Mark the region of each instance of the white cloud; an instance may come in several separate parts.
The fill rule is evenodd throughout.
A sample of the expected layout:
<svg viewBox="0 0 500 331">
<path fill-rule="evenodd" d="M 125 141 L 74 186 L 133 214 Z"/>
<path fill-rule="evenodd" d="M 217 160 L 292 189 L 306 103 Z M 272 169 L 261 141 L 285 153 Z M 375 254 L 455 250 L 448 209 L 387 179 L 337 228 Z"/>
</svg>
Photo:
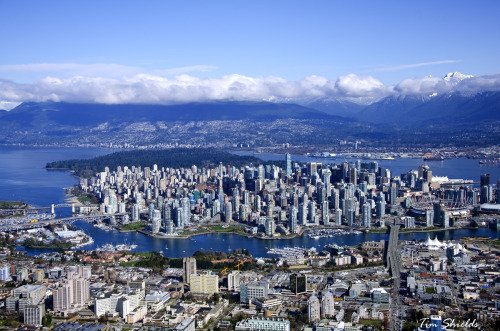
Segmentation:
<svg viewBox="0 0 500 331">
<path fill-rule="evenodd" d="M 458 83 L 456 87 L 457 90 L 464 93 L 471 92 L 476 92 L 484 90 L 489 91 L 500 91 L 500 73 L 495 75 L 490 75 L 475 77 L 471 79 L 465 79 Z"/>
<path fill-rule="evenodd" d="M 48 75 L 53 76 L 58 76 L 63 78 L 67 78 L 75 76 L 96 77 L 119 78 L 126 76 L 135 76 L 149 71 L 144 68 L 136 66 L 131 66 L 109 63 L 83 64 L 73 63 L 32 63 L 29 64 L 0 65 L 0 76 L 4 75 L 19 74 L 29 74 L 33 76 L 43 77 Z M 172 68 L 157 70 L 153 70 L 148 73 L 161 76 L 173 76 L 193 72 L 208 72 L 216 70 L 217 67 L 209 65 L 194 65 L 176 68 Z"/>
<path fill-rule="evenodd" d="M 398 94 L 404 95 L 439 93 L 440 93 L 448 89 L 448 85 L 452 85 L 446 81 L 442 79 L 437 77 L 433 77 L 429 76 L 429 77 L 420 78 L 416 79 L 406 79 L 397 84 L 394 89 Z"/>
<path fill-rule="evenodd" d="M 452 80 L 435 77 L 428 77 L 413 79 L 406 79 L 397 84 L 394 88 L 394 91 L 398 94 L 402 95 L 429 94 L 436 93 L 459 92 L 463 94 L 474 94 L 483 91 L 500 91 L 500 74 L 493 75 L 474 77 L 470 77 L 462 79 Z"/>
<path fill-rule="evenodd" d="M 139 67 L 119 65 L 120 64 L 101 64 L 103 63 L 91 64 L 63 63 L 34 63 L 30 64 L 0 65 L 0 74 L 5 73 L 43 73 L 53 75 L 58 75 L 67 77 L 83 75 L 90 77 L 96 76 L 113 77 L 120 77 L 126 75 L 134 75 L 139 73 L 144 70 Z"/>
<path fill-rule="evenodd" d="M 339 93 L 348 97 L 381 97 L 390 94 L 392 88 L 384 85 L 383 83 L 370 76 L 359 76 L 352 74 L 347 75 L 339 77 L 335 85 Z"/>
<path fill-rule="evenodd" d="M 75 76 L 68 78 L 49 76 L 30 84 L 21 84 L 0 79 L 0 100 L 13 102 L 34 101 L 55 101 L 101 103 L 114 104 L 118 103 L 161 104 L 230 100 L 252 101 L 271 100 L 283 100 L 295 102 L 320 98 L 345 99 L 357 102 L 372 102 L 389 95 L 424 94 L 441 93 L 449 91 L 458 91 L 462 93 L 484 90 L 500 90 L 500 75 L 476 77 L 465 79 L 461 81 L 449 81 L 435 77 L 428 77 L 416 79 L 407 79 L 394 86 L 385 84 L 370 76 L 359 76 L 352 74 L 340 77 L 335 81 L 319 76 L 309 76 L 297 81 L 288 81 L 279 77 L 251 77 L 235 74 L 214 78 L 203 79 L 185 74 L 179 75 L 171 79 L 151 74 L 138 74 L 119 78 L 110 78 Z"/>
<path fill-rule="evenodd" d="M 20 104 L 20 102 L 16 102 L 0 101 L 0 110 L 10 110 L 14 108 Z"/>
<path fill-rule="evenodd" d="M 435 65 L 445 64 L 449 64 L 461 62 L 461 60 L 443 60 L 439 61 L 425 62 L 410 64 L 397 65 L 393 66 L 376 68 L 370 71 L 378 72 L 382 72 L 395 71 L 403 70 L 420 67 Z"/>
</svg>

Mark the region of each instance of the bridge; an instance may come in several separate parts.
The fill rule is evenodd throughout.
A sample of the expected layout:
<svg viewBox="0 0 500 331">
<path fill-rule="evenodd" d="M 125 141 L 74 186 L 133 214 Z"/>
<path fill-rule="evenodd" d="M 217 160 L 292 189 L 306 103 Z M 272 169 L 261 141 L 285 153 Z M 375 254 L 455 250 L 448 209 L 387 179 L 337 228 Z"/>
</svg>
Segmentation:
<svg viewBox="0 0 500 331">
<path fill-rule="evenodd" d="M 74 203 L 63 203 L 61 204 L 53 204 L 49 207 L 35 207 L 31 206 L 27 208 L 21 209 L 4 209 L 0 210 L 0 216 L 18 215 L 21 214 L 24 216 L 29 215 L 34 215 L 40 213 L 48 213 L 55 214 L 55 208 L 67 208 L 72 207 L 72 213 L 75 213 L 75 207 Z"/>
<path fill-rule="evenodd" d="M 387 251 L 386 258 L 386 263 L 392 277 L 395 278 L 399 278 L 400 276 L 401 257 L 399 253 L 398 246 L 398 239 L 400 224 L 390 224 L 390 234 Z"/>
<path fill-rule="evenodd" d="M 393 288 L 391 296 L 390 311 L 390 330 L 400 330 L 402 326 L 401 318 L 403 314 L 399 305 L 400 274 L 401 270 L 401 256 L 398 247 L 398 239 L 400 224 L 390 224 L 390 235 L 387 249 L 386 262 L 393 280 Z"/>
<path fill-rule="evenodd" d="M 44 227 L 51 225 L 70 224 L 78 220 L 95 221 L 101 221 L 108 218 L 115 217 L 119 218 L 129 214 L 125 213 L 116 213 L 114 214 L 97 214 L 81 215 L 77 215 L 70 217 L 54 219 L 46 220 L 41 220 L 37 222 L 28 222 L 13 224 L 8 224 L 0 225 L 0 232 L 7 232 L 25 230 Z"/>
</svg>

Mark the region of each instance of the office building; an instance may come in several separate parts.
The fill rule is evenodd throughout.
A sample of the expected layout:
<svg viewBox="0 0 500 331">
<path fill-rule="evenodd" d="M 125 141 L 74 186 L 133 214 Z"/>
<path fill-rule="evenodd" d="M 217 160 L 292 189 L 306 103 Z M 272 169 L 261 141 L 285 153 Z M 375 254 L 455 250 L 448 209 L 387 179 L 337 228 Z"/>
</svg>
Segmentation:
<svg viewBox="0 0 500 331">
<path fill-rule="evenodd" d="M 41 303 L 45 296 L 46 292 L 46 287 L 41 285 L 25 285 L 17 288 L 11 291 L 11 296 L 6 299 L 5 307 L 7 311 L 23 311 L 26 306 L 33 305 L 37 305 Z"/>
<path fill-rule="evenodd" d="M 217 275 L 209 271 L 207 271 L 201 274 L 192 274 L 190 277 L 190 289 L 192 293 L 197 294 L 203 294 L 210 295 L 215 293 L 219 293 L 219 289 L 218 282 L 219 280 Z"/>
<path fill-rule="evenodd" d="M 196 259 L 193 257 L 187 257 L 183 258 L 183 282 L 188 283 L 190 283 L 190 278 L 192 274 L 196 274 L 197 273 L 196 264 Z"/>
<path fill-rule="evenodd" d="M 245 284 L 245 283 L 240 284 L 240 301 L 247 304 L 250 303 L 251 299 L 256 298 L 267 298 L 269 291 L 269 285 L 265 280 L 260 282 L 253 282 Z"/>
<path fill-rule="evenodd" d="M 278 318 L 261 318 L 255 317 L 257 318 L 250 318 L 237 322 L 236 327 L 235 325 L 235 330 L 240 331 L 252 331 L 257 330 L 268 331 L 266 330 L 273 331 L 290 331 L 290 321 L 286 319 Z"/>
<path fill-rule="evenodd" d="M 397 188 L 395 184 L 392 184 L 389 190 L 389 201 L 391 205 L 395 205 L 396 204 L 397 194 Z"/>
<path fill-rule="evenodd" d="M 185 319 L 174 327 L 173 329 L 172 327 L 172 331 L 195 331 L 196 327 L 196 322 L 194 318 L 187 318 Z"/>
<path fill-rule="evenodd" d="M 357 184 L 357 172 L 356 168 L 350 168 L 349 171 L 349 183 L 354 185 L 355 187 Z"/>
<path fill-rule="evenodd" d="M 72 306 L 73 292 L 73 287 L 68 283 L 63 283 L 53 290 L 53 308 L 54 312 L 63 312 L 70 310 Z"/>
<path fill-rule="evenodd" d="M 389 303 L 389 294 L 385 289 L 381 288 L 375 288 L 370 291 L 370 296 L 373 303 L 378 303 L 376 304 L 385 303 Z"/>
<path fill-rule="evenodd" d="M 38 305 L 30 305 L 26 306 L 23 310 L 23 321 L 25 325 L 40 326 L 41 326 L 42 322 L 42 319 L 45 315 L 45 308 L 44 304 L 40 304 Z"/>
<path fill-rule="evenodd" d="M 305 293 L 307 290 L 307 276 L 304 274 L 291 274 L 289 278 L 290 287 L 290 291 L 295 294 Z"/>
<path fill-rule="evenodd" d="M 260 318 L 250 318 L 237 322 L 235 329 L 237 331 L 252 331 L 257 330 L 268 331 L 266 330 L 273 331 L 290 331 L 290 321 L 286 319 L 278 318 Z"/>
<path fill-rule="evenodd" d="M 482 174 L 480 177 L 480 187 L 486 186 L 490 185 L 490 181 L 491 177 L 490 174 Z"/>
<path fill-rule="evenodd" d="M 240 291 L 240 272 L 238 271 L 232 271 L 227 275 L 228 289 L 230 291 Z"/>
</svg>

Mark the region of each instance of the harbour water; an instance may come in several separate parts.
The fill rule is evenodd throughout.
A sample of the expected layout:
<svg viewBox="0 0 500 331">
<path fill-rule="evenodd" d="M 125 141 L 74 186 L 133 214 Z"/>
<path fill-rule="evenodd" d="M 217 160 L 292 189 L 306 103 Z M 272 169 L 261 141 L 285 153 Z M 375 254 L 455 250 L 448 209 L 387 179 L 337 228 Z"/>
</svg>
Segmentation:
<svg viewBox="0 0 500 331">
<path fill-rule="evenodd" d="M 269 248 L 300 247 L 321 249 L 324 245 L 334 243 L 341 245 L 354 245 L 367 241 L 387 240 L 388 234 L 352 234 L 338 235 L 332 238 L 309 238 L 305 235 L 293 239 L 277 240 L 264 240 L 243 237 L 233 234 L 208 234 L 196 236 L 189 239 L 161 239 L 153 238 L 137 232 L 121 233 L 117 231 L 103 231 L 83 221 L 78 221 L 73 224 L 87 233 L 95 240 L 93 244 L 83 247 L 83 249 L 94 249 L 107 243 L 115 245 L 125 243 L 138 245 L 133 251 L 147 252 L 156 251 L 170 257 L 190 256 L 197 250 L 212 250 L 228 252 L 238 248 L 248 249 L 254 257 L 266 257 Z M 22 148 L 0 147 L 0 200 L 21 200 L 37 206 L 49 206 L 53 203 L 63 203 L 66 197 L 63 188 L 76 184 L 78 180 L 66 171 L 44 170 L 45 163 L 57 160 L 89 158 L 113 152 L 113 150 L 93 148 Z M 478 160 L 458 159 L 451 159 L 438 162 L 427 162 L 435 175 L 456 178 L 479 180 L 481 173 L 490 173 L 493 184 L 500 178 L 500 167 L 480 166 Z M 424 240 L 429 236 L 444 240 L 458 239 L 468 236 L 487 236 L 499 239 L 499 232 L 484 228 L 474 230 L 463 229 L 426 233 L 404 233 L 399 236 L 401 240 Z M 423 161 L 416 159 L 378 160 L 380 166 L 388 167 L 396 175 L 418 167 Z M 294 160 L 299 162 L 318 161 L 326 163 L 326 159 L 301 156 L 293 156 Z M 269 160 L 281 160 L 284 156 L 272 154 L 257 154 L 258 157 Z M 70 208 L 56 209 L 57 217 L 71 216 Z M 29 249 L 28 255 L 35 255 L 48 251 L 44 250 Z M 333 162 L 345 162 L 341 160 L 327 160 Z"/>
<path fill-rule="evenodd" d="M 500 165 L 480 165 L 478 159 L 456 158 L 446 159 L 442 161 L 424 161 L 418 158 L 396 158 L 392 160 L 383 159 L 379 160 L 360 160 L 364 162 L 376 161 L 379 166 L 389 169 L 393 175 L 398 176 L 411 170 L 417 170 L 420 165 L 425 164 L 429 166 L 432 171 L 433 176 L 446 176 L 450 179 L 467 179 L 479 182 L 481 174 L 489 173 L 491 176 L 491 184 L 495 185 L 500 178 Z M 292 155 L 292 162 L 321 162 L 324 164 L 339 164 L 345 162 L 354 162 L 358 159 L 309 157 L 304 155 Z M 236 155 L 251 155 L 266 160 L 284 160 L 284 155 L 264 153 L 260 154 L 255 154 L 251 152 L 237 152 Z"/>
</svg>

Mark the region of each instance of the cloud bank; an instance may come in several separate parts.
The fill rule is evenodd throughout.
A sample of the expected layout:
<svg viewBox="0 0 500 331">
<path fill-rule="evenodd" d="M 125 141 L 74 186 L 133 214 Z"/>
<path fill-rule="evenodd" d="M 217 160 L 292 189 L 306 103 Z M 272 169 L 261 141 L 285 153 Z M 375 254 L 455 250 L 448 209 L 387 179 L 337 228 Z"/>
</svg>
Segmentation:
<svg viewBox="0 0 500 331">
<path fill-rule="evenodd" d="M 97 77 L 76 76 L 68 78 L 47 77 L 30 84 L 22 84 L 0 79 L 0 101 L 19 102 L 32 101 L 36 102 L 53 101 L 118 104 L 123 103 L 146 104 L 172 104 L 192 102 L 219 101 L 258 101 L 267 100 L 295 102 L 325 98 L 348 100 L 361 103 L 372 102 L 391 95 L 427 95 L 451 92 L 474 93 L 485 90 L 500 91 L 500 74 L 477 77 L 466 76 L 456 73 L 445 78 L 429 77 L 413 79 L 406 79 L 395 85 L 386 85 L 371 76 L 359 76 L 354 74 L 338 77 L 335 81 L 319 76 L 309 76 L 297 81 L 288 81 L 279 77 L 255 78 L 236 74 L 204 79 L 185 74 L 179 75 L 172 79 L 150 74 L 135 74 L 128 77 L 116 79 Z M 196 67 L 192 70 L 211 70 L 211 68 Z"/>
</svg>

